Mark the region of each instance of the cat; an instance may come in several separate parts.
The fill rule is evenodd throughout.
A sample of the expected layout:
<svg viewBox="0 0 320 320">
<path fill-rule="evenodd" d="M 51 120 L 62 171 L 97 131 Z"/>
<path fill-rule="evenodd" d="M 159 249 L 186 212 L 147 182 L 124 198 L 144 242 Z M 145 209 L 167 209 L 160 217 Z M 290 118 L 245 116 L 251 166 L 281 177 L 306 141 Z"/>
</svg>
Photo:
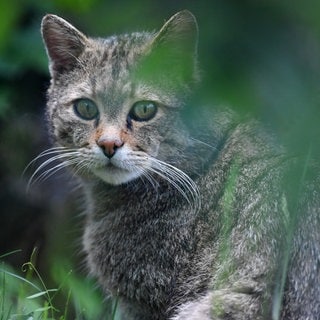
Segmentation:
<svg viewBox="0 0 320 320">
<path fill-rule="evenodd" d="M 49 131 L 55 146 L 43 153 L 63 162 L 56 167 L 49 169 L 50 173 L 63 167 L 69 167 L 78 177 L 84 192 L 86 211 L 83 244 L 89 270 L 106 292 L 117 299 L 122 319 L 134 320 L 233 319 L 318 319 L 320 314 L 319 245 L 314 238 L 319 239 L 319 193 L 314 191 L 307 211 L 311 213 L 301 218 L 310 221 L 297 230 L 290 220 L 290 204 L 287 196 L 284 176 L 288 170 L 288 157 L 284 150 L 258 122 L 249 118 L 244 119 L 227 107 L 197 107 L 191 97 L 200 80 L 197 56 L 198 26 L 193 14 L 186 10 L 174 14 L 158 32 L 139 32 L 103 38 L 89 38 L 62 18 L 49 14 L 42 19 L 42 34 L 49 60 L 51 83 L 48 90 L 47 115 Z M 49 160 L 39 168 L 35 175 L 52 161 Z M 303 244 L 303 250 L 295 250 Z"/>
</svg>

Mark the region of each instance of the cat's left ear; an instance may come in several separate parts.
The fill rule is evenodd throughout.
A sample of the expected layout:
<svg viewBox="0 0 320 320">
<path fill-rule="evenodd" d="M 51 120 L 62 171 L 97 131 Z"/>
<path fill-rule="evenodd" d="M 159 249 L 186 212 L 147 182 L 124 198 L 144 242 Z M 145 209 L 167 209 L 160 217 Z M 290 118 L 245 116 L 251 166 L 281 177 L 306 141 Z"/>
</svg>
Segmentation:
<svg viewBox="0 0 320 320">
<path fill-rule="evenodd" d="M 87 42 L 87 37 L 65 20 L 55 15 L 49 14 L 42 19 L 41 29 L 42 35 L 50 62 L 50 66 L 49 66 L 51 75 L 54 79 L 57 74 L 67 70 L 71 70 L 77 63 L 78 58 L 84 50 Z"/>
<path fill-rule="evenodd" d="M 189 54 L 193 58 L 195 58 L 197 51 L 198 27 L 196 19 L 192 13 L 188 10 L 184 10 L 177 13 L 170 18 L 163 26 L 157 34 L 153 40 L 153 47 L 159 47 L 164 46 L 173 50 L 180 53 Z"/>
<path fill-rule="evenodd" d="M 159 71 L 167 71 L 170 75 L 179 77 L 182 81 L 193 82 L 198 79 L 197 64 L 198 27 L 196 19 L 192 13 L 187 10 L 183 10 L 172 16 L 163 26 L 153 39 L 150 47 L 150 54 L 151 70 L 155 68 Z"/>
</svg>

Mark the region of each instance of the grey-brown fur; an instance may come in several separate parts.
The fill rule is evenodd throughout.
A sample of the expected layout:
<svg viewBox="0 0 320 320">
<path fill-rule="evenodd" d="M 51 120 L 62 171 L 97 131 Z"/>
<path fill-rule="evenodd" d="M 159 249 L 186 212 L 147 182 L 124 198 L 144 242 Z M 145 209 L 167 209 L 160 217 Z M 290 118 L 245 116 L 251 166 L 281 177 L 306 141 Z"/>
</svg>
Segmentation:
<svg viewBox="0 0 320 320">
<path fill-rule="evenodd" d="M 308 216 L 313 229 L 306 226 L 287 240 L 287 232 L 290 221 L 287 197 L 282 183 L 287 164 L 283 151 L 275 146 L 267 133 L 262 132 L 255 121 L 240 121 L 234 113 L 225 108 L 204 108 L 188 105 L 188 97 L 198 77 L 196 61 L 197 23 L 190 12 L 182 11 L 171 18 L 158 33 L 136 33 L 101 39 L 88 38 L 62 19 L 50 14 L 43 18 L 42 32 L 49 57 L 52 80 L 48 95 L 47 115 L 51 132 L 56 146 L 65 148 L 49 150 L 78 174 L 86 195 L 87 211 L 83 244 L 90 270 L 105 290 L 118 298 L 123 319 L 176 319 L 276 319 L 280 312 L 276 305 L 282 298 L 278 284 L 289 240 L 299 248 L 302 242 L 307 243 L 309 250 L 293 253 L 296 263 L 290 272 L 282 319 L 317 319 L 320 313 L 319 294 L 319 245 L 314 243 L 319 225 L 319 195 L 315 192 L 309 210 L 313 215 Z M 134 121 L 129 116 L 135 102 L 140 100 L 156 101 L 158 106 L 156 115 L 147 121 Z M 90 98 L 98 107 L 100 115 L 93 120 L 80 119 L 74 112 L 74 102 L 81 98 Z M 108 160 L 101 145 L 115 152 Z M 309 295 L 304 288 L 310 277 L 312 282 Z M 187 112 L 193 108 L 197 110 L 191 120 Z M 300 270 L 303 259 L 306 266 Z M 281 298 L 275 299 L 277 292 Z"/>
</svg>

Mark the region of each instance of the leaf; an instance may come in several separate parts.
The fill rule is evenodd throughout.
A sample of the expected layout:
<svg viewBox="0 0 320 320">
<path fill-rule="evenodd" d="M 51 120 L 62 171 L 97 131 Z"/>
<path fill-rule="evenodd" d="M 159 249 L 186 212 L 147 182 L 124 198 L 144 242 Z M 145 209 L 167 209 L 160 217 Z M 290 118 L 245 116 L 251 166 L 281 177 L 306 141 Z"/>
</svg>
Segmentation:
<svg viewBox="0 0 320 320">
<path fill-rule="evenodd" d="M 25 298 L 29 299 L 33 299 L 41 296 L 49 294 L 47 293 L 50 292 L 56 292 L 59 290 L 57 289 L 48 289 L 48 290 L 37 293 L 27 297 Z"/>
<path fill-rule="evenodd" d="M 17 249 L 19 250 L 15 250 L 7 253 L 0 256 L 0 259 L 2 259 L 8 256 L 22 251 L 21 249 Z M 1 99 L 1 95 L 0 97 Z"/>
<path fill-rule="evenodd" d="M 36 289 L 40 291 L 41 289 L 37 286 L 31 282 L 22 277 L 10 272 L 3 269 L 0 269 L 0 272 L 2 272 L 6 274 L 16 278 L 30 285 Z"/>
<path fill-rule="evenodd" d="M 44 307 L 36 309 L 34 312 L 41 312 L 48 311 L 54 308 L 51 307 L 53 306 L 46 306 L 48 307 Z"/>
</svg>

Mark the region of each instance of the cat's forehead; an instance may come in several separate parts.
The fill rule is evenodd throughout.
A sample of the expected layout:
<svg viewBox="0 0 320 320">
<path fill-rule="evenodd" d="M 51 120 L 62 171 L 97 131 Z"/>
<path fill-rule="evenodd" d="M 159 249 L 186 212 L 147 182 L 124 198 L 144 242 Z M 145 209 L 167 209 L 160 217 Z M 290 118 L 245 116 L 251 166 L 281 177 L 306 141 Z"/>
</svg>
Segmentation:
<svg viewBox="0 0 320 320">
<path fill-rule="evenodd" d="M 154 34 L 149 32 L 134 32 L 132 33 L 128 33 L 124 34 L 114 35 L 104 38 L 94 38 L 93 40 L 101 44 L 111 52 L 111 53 L 115 54 L 120 53 L 120 55 L 125 55 L 129 52 L 135 51 L 139 51 L 145 48 L 145 45 L 149 43 L 154 36 Z"/>
<path fill-rule="evenodd" d="M 87 47 L 82 57 L 79 58 L 80 63 L 79 67 L 81 71 L 74 72 L 74 85 L 71 86 L 74 93 L 83 96 L 91 97 L 100 101 L 111 111 L 111 109 L 119 109 L 119 106 L 122 105 L 123 101 L 135 95 L 137 87 L 131 76 L 131 70 L 137 63 L 140 57 L 143 53 L 152 36 L 150 33 L 135 33 L 131 34 L 127 34 L 106 38 L 90 39 L 90 46 Z"/>
<path fill-rule="evenodd" d="M 80 59 L 80 68 L 83 70 L 81 80 L 86 79 L 87 84 L 90 86 L 92 91 L 98 94 L 104 93 L 114 100 L 119 96 L 119 91 L 123 94 L 129 94 L 133 91 L 131 83 L 130 71 L 136 64 L 143 53 L 151 37 L 151 33 L 135 33 L 131 34 L 127 34 L 105 38 L 94 39 L 90 39 L 91 45 L 87 47 L 83 55 Z"/>
<path fill-rule="evenodd" d="M 145 51 L 152 36 L 150 33 L 134 33 L 130 34 L 125 34 L 116 36 L 112 36 L 107 38 L 91 39 L 91 46 L 88 47 L 85 56 L 86 61 L 90 60 L 91 64 L 95 65 L 111 79 L 118 80 L 125 76 L 129 69 L 136 63 L 139 58 Z"/>
</svg>

